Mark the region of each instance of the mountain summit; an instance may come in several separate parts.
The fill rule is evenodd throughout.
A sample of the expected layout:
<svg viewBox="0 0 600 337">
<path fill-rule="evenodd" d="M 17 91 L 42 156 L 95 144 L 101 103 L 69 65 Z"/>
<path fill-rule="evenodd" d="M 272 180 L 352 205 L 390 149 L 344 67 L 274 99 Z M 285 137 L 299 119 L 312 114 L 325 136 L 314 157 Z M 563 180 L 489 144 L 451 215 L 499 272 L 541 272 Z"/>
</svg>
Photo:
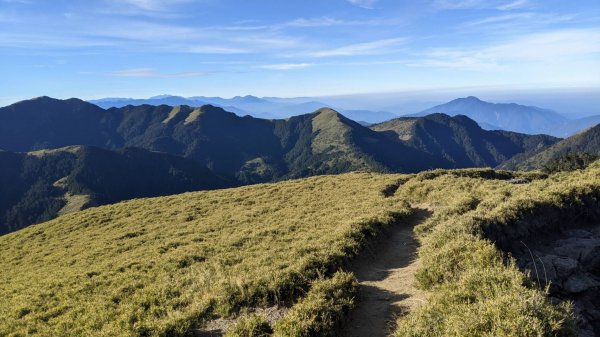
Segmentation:
<svg viewBox="0 0 600 337">
<path fill-rule="evenodd" d="M 564 123 L 568 119 L 551 110 L 530 106 L 526 106 L 513 103 L 490 103 L 473 96 L 463 98 L 459 98 L 423 111 L 413 116 L 425 116 L 434 113 L 443 113 L 452 116 L 461 115 L 465 115 L 479 123 L 482 128 L 490 130 L 505 130 L 531 134 L 542 133 L 541 130 L 550 130 L 557 124 Z"/>
</svg>

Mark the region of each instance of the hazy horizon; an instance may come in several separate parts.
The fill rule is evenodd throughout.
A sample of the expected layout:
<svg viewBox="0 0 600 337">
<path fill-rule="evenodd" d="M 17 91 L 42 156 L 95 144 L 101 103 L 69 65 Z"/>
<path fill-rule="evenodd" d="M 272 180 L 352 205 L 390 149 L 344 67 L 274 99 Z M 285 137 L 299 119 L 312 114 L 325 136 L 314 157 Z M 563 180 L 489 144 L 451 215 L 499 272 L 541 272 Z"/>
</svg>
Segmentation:
<svg viewBox="0 0 600 337">
<path fill-rule="evenodd" d="M 296 99 L 300 102 L 315 100 L 331 105 L 346 109 L 381 111 L 386 111 L 401 115 L 414 113 L 457 98 L 475 96 L 482 100 L 497 103 L 514 103 L 554 110 L 568 117 L 574 118 L 600 115 L 600 88 L 556 88 L 541 90 L 511 90 L 499 88 L 472 88 L 449 88 L 434 90 L 421 90 L 390 92 L 360 93 L 336 95 L 279 97 L 275 96 L 257 96 L 263 98 L 273 98 Z M 89 101 L 106 98 L 147 99 L 163 95 L 184 97 L 211 96 L 200 93 L 188 96 L 175 93 L 162 93 L 158 95 L 131 97 L 124 95 L 109 97 L 80 97 L 72 96 L 52 97 L 60 99 L 77 98 Z M 18 97 L 0 103 L 0 107 L 35 97 Z M 223 96 L 217 95 L 214 97 L 231 98 L 238 96 L 256 96 L 251 93 L 243 93 L 233 96 Z"/>
</svg>

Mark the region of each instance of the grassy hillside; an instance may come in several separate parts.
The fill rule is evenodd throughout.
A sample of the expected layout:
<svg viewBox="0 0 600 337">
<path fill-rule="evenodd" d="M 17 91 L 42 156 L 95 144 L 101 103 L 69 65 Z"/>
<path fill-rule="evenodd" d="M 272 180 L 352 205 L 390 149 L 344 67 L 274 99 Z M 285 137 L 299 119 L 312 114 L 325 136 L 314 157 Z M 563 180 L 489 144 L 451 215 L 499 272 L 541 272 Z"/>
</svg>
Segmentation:
<svg viewBox="0 0 600 337">
<path fill-rule="evenodd" d="M 578 205 L 600 187 L 598 164 L 587 170 L 549 176 L 482 169 L 425 172 L 417 175 L 401 175 L 360 173 L 319 177 L 216 191 L 196 192 L 167 197 L 134 200 L 72 214 L 1 237 L 0 273 L 0 335 L 69 336 L 141 336 L 184 335 L 203 322 L 253 308 L 288 303 L 296 303 L 282 319 L 271 327 L 261 316 L 247 316 L 231 329 L 229 336 L 245 336 L 247 331 L 274 332 L 276 336 L 331 335 L 353 303 L 356 287 L 350 274 L 333 272 L 343 270 L 346 262 L 388 225 L 399 222 L 411 212 L 409 204 L 428 205 L 436 214 L 416 230 L 423 246 L 420 250 L 421 268 L 416 275 L 420 285 L 431 293 L 429 302 L 399 321 L 397 336 L 573 336 L 574 320 L 567 306 L 555 306 L 488 239 L 500 240 L 498 228 L 509 228 L 526 217 L 534 216 L 540 204 L 568 210 Z M 532 182 L 523 184 L 510 183 L 513 178 Z"/>
<path fill-rule="evenodd" d="M 132 336 L 184 334 L 195 324 L 213 315 L 225 316 L 244 307 L 271 304 L 300 296 L 315 278 L 335 269 L 365 243 L 366 236 L 409 212 L 405 203 L 395 198 L 385 198 L 381 191 L 402 177 L 394 175 L 349 174 L 336 177 L 328 176 L 280 183 L 206 192 L 198 192 L 153 199 L 140 199 L 63 216 L 55 220 L 0 237 L 0 266 L 4 272 L 0 276 L 0 335 L 72 336 L 93 335 Z"/>
<path fill-rule="evenodd" d="M 74 146 L 51 150 L 42 150 L 29 153 L 0 152 L 0 184 L 2 191 L 0 198 L 0 234 L 4 234 L 27 226 L 31 224 L 49 220 L 60 214 L 76 211 L 90 207 L 134 198 L 175 194 L 189 191 L 230 187 L 232 183 L 214 174 L 205 167 L 193 161 L 166 154 L 131 148 L 114 151 L 85 146 Z"/>
<path fill-rule="evenodd" d="M 551 162 L 569 154 L 584 154 L 600 155 L 600 124 L 595 126 L 563 140 L 546 149 L 541 150 L 530 156 L 518 156 L 500 165 L 500 168 L 524 170 L 540 169 Z"/>
<path fill-rule="evenodd" d="M 552 175 L 546 179 L 541 176 L 526 184 L 512 184 L 490 180 L 470 179 L 452 174 L 422 175 L 408 182 L 399 192 L 415 202 L 434 202 L 438 210 L 430 220 L 415 229 L 421 244 L 419 255 L 422 265 L 416 276 L 420 286 L 432 292 L 429 302 L 398 321 L 397 336 L 577 336 L 577 317 L 572 313 L 570 303 L 548 299 L 546 289 L 518 269 L 514 259 L 501 250 L 509 246 L 518 246 L 522 240 L 549 235 L 557 235 L 565 228 L 600 222 L 600 167 L 597 163 L 587 170 Z"/>
</svg>

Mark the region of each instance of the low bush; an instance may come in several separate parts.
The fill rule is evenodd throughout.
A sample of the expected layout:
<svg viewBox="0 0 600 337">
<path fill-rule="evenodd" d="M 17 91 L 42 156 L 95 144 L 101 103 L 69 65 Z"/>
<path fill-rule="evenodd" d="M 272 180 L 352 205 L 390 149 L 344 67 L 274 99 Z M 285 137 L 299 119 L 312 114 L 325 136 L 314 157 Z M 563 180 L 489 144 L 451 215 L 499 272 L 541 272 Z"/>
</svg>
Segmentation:
<svg viewBox="0 0 600 337">
<path fill-rule="evenodd" d="M 441 175 L 430 180 L 408 182 L 400 193 L 418 202 L 435 201 L 438 212 L 426 222 L 414 229 L 421 243 L 419 254 L 421 266 L 416 275 L 419 286 L 429 290 L 431 294 L 429 301 L 398 321 L 396 336 L 577 336 L 576 320 L 568 303 L 557 305 L 552 304 L 545 289 L 541 289 L 517 268 L 513 260 L 502 252 L 496 243 L 503 240 L 513 241 L 521 236 L 543 231 L 545 226 L 556 226 L 552 221 L 544 221 L 544 214 L 553 209 L 558 213 L 565 214 L 571 211 L 571 217 L 589 217 L 598 213 L 598 203 L 600 199 L 600 170 L 591 167 L 587 170 L 553 175 L 545 179 L 539 179 L 523 185 L 514 185 L 507 182 L 494 182 L 478 179 L 452 178 L 447 175 Z M 523 219 L 541 219 L 532 223 L 535 228 L 524 226 Z"/>
<path fill-rule="evenodd" d="M 597 154 L 581 153 L 569 153 L 562 156 L 554 159 L 550 161 L 543 166 L 542 170 L 547 173 L 554 173 L 564 171 L 572 171 L 577 170 L 584 169 L 594 162 L 600 158 Z"/>
<path fill-rule="evenodd" d="M 358 285 L 352 274 L 344 272 L 336 272 L 331 279 L 322 279 L 315 281 L 307 295 L 291 308 L 291 309 L 275 326 L 274 336 L 281 337 L 302 337 L 335 336 L 336 329 L 339 327 L 348 311 L 354 306 L 354 300 Z"/>
<path fill-rule="evenodd" d="M 269 323 L 261 316 L 256 314 L 252 314 L 247 316 L 243 317 L 234 325 L 228 330 L 224 337 L 266 337 L 271 335 L 273 331 Z"/>
</svg>

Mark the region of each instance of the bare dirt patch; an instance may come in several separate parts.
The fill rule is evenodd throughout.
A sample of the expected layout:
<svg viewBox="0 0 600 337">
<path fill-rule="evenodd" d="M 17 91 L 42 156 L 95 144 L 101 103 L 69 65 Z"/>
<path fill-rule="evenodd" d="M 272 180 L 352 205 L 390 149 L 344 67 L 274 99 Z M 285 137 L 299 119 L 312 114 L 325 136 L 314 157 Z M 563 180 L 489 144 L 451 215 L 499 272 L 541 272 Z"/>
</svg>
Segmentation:
<svg viewBox="0 0 600 337">
<path fill-rule="evenodd" d="M 231 327 L 240 319 L 245 316 L 243 314 L 228 318 L 219 318 L 208 322 L 201 328 L 194 331 L 194 336 L 199 337 L 220 337 L 224 335 L 230 327 Z M 262 316 L 272 326 L 274 326 L 275 322 L 283 317 L 289 308 L 282 306 L 270 306 L 272 307 L 260 308 L 256 308 L 251 313 Z"/>
</svg>

